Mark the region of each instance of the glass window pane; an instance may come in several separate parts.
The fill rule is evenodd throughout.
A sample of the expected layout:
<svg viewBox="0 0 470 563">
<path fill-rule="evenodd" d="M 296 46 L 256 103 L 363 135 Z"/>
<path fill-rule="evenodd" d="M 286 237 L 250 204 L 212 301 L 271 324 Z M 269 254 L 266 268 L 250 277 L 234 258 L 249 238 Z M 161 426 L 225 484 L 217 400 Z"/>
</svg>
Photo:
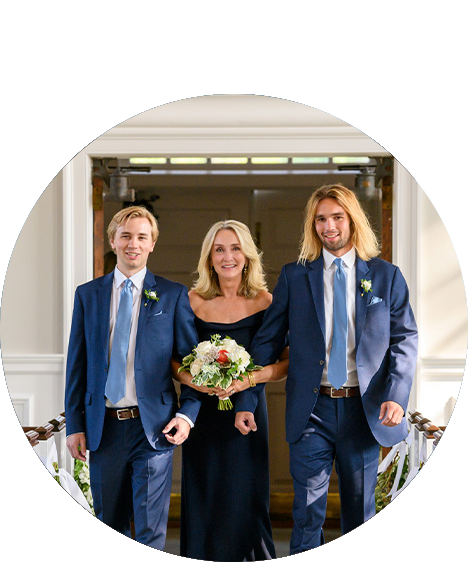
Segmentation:
<svg viewBox="0 0 470 563">
<path fill-rule="evenodd" d="M 365 164 L 369 163 L 371 159 L 369 157 L 359 156 L 345 156 L 341 157 L 333 157 L 332 159 L 333 163 L 338 164 Z"/>
<path fill-rule="evenodd" d="M 325 164 L 329 163 L 329 157 L 293 157 L 292 159 L 292 163 L 295 164 Z"/>
<path fill-rule="evenodd" d="M 211 158 L 211 163 L 214 164 L 247 164 L 248 162 L 248 158 L 246 157 L 215 157 Z"/>
<path fill-rule="evenodd" d="M 254 164 L 287 164 L 288 162 L 288 158 L 286 157 L 252 157 L 250 161 Z"/>
<path fill-rule="evenodd" d="M 207 158 L 199 157 L 172 157 L 174 158 L 170 158 L 171 165 L 172 164 L 206 164 L 208 159 Z"/>
<path fill-rule="evenodd" d="M 162 157 L 134 157 L 129 159 L 130 164 L 166 164 L 167 160 L 166 158 Z"/>
</svg>

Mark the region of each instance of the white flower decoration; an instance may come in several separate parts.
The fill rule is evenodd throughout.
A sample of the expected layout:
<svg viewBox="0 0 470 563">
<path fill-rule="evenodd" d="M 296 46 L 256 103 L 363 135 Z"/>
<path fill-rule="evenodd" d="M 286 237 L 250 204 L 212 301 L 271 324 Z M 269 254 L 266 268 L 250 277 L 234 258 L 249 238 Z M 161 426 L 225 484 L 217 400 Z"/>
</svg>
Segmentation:
<svg viewBox="0 0 470 563">
<path fill-rule="evenodd" d="M 361 279 L 361 289 L 362 287 L 361 297 L 365 296 L 364 295 L 364 293 L 372 292 L 372 284 L 371 280 L 369 280 Z"/>
</svg>

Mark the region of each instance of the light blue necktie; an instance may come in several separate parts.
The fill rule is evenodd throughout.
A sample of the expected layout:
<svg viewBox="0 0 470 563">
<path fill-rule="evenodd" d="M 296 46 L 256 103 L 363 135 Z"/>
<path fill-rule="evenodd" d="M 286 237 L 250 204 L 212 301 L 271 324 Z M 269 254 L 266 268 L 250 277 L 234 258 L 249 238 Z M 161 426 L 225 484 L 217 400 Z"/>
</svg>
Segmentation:
<svg viewBox="0 0 470 563">
<path fill-rule="evenodd" d="M 117 404 L 125 395 L 126 389 L 126 380 L 127 358 L 131 325 L 133 300 L 132 287 L 132 281 L 127 279 L 121 293 L 119 306 L 114 331 L 114 335 L 111 353 L 109 370 L 105 390 L 105 395 L 113 404 Z"/>
<path fill-rule="evenodd" d="M 329 382 L 338 390 L 347 380 L 347 337 L 348 329 L 347 308 L 346 275 L 343 266 L 343 261 L 339 258 L 334 260 L 336 267 L 334 278 L 333 318 L 333 328 L 332 345 L 329 359 L 328 376 Z"/>
</svg>

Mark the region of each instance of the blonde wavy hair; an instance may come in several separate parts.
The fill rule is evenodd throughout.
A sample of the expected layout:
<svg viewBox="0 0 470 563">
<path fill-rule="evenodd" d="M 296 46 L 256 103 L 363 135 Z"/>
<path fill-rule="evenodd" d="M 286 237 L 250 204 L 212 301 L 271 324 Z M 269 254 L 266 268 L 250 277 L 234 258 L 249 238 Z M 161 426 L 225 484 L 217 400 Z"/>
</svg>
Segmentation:
<svg viewBox="0 0 470 563">
<path fill-rule="evenodd" d="M 376 236 L 364 211 L 360 205 L 355 194 L 350 190 L 341 184 L 332 184 L 323 186 L 315 191 L 310 198 L 305 209 L 305 217 L 298 261 L 303 264 L 307 261 L 312 261 L 318 258 L 322 250 L 322 243 L 315 229 L 315 216 L 319 202 L 327 198 L 335 199 L 347 213 L 350 219 L 351 241 L 359 257 L 366 261 L 377 256 L 380 252 L 379 244 Z"/>
<path fill-rule="evenodd" d="M 260 291 L 267 290 L 264 272 L 261 259 L 262 253 L 257 248 L 254 242 L 249 229 L 245 224 L 235 220 L 226 220 L 220 221 L 211 226 L 203 241 L 200 257 L 197 270 L 198 278 L 194 284 L 192 289 L 203 298 L 208 300 L 221 295 L 220 287 L 217 273 L 212 268 L 211 253 L 216 235 L 221 230 L 232 230 L 238 238 L 242 252 L 247 260 L 246 271 L 242 276 L 242 280 L 237 294 L 250 299 L 255 298 Z"/>
<path fill-rule="evenodd" d="M 142 206 L 131 206 L 123 209 L 116 213 L 109 224 L 107 231 L 108 239 L 109 241 L 114 240 L 115 235 L 118 228 L 132 218 L 146 218 L 150 222 L 151 230 L 151 234 L 153 242 L 156 242 L 159 234 L 158 224 L 156 219 L 152 213 Z"/>
</svg>

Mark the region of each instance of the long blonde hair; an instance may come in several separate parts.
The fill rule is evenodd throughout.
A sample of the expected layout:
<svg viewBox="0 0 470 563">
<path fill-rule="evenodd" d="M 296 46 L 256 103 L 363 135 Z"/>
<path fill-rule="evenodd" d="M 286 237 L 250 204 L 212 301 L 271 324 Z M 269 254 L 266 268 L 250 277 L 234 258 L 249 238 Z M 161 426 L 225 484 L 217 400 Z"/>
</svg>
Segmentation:
<svg viewBox="0 0 470 563">
<path fill-rule="evenodd" d="M 366 261 L 377 256 L 380 252 L 379 243 L 366 215 L 353 192 L 341 184 L 324 185 L 314 192 L 310 198 L 305 209 L 305 214 L 302 239 L 298 262 L 303 263 L 315 260 L 319 257 L 322 250 L 322 243 L 315 229 L 315 217 L 318 205 L 321 200 L 328 198 L 335 199 L 347 213 L 350 219 L 351 241 L 359 257 Z"/>
<path fill-rule="evenodd" d="M 260 291 L 267 290 L 263 268 L 261 260 L 262 254 L 257 248 L 254 242 L 249 229 L 245 224 L 235 220 L 226 220 L 220 221 L 211 226 L 203 241 L 200 257 L 197 270 L 198 278 L 193 286 L 193 290 L 198 294 L 205 299 L 211 299 L 222 294 L 221 293 L 218 276 L 212 268 L 211 257 L 211 252 L 214 242 L 216 236 L 219 231 L 224 229 L 231 230 L 235 233 L 239 240 L 241 249 L 247 261 L 246 270 L 242 276 L 242 280 L 237 294 L 250 299 L 256 297 Z"/>
</svg>

